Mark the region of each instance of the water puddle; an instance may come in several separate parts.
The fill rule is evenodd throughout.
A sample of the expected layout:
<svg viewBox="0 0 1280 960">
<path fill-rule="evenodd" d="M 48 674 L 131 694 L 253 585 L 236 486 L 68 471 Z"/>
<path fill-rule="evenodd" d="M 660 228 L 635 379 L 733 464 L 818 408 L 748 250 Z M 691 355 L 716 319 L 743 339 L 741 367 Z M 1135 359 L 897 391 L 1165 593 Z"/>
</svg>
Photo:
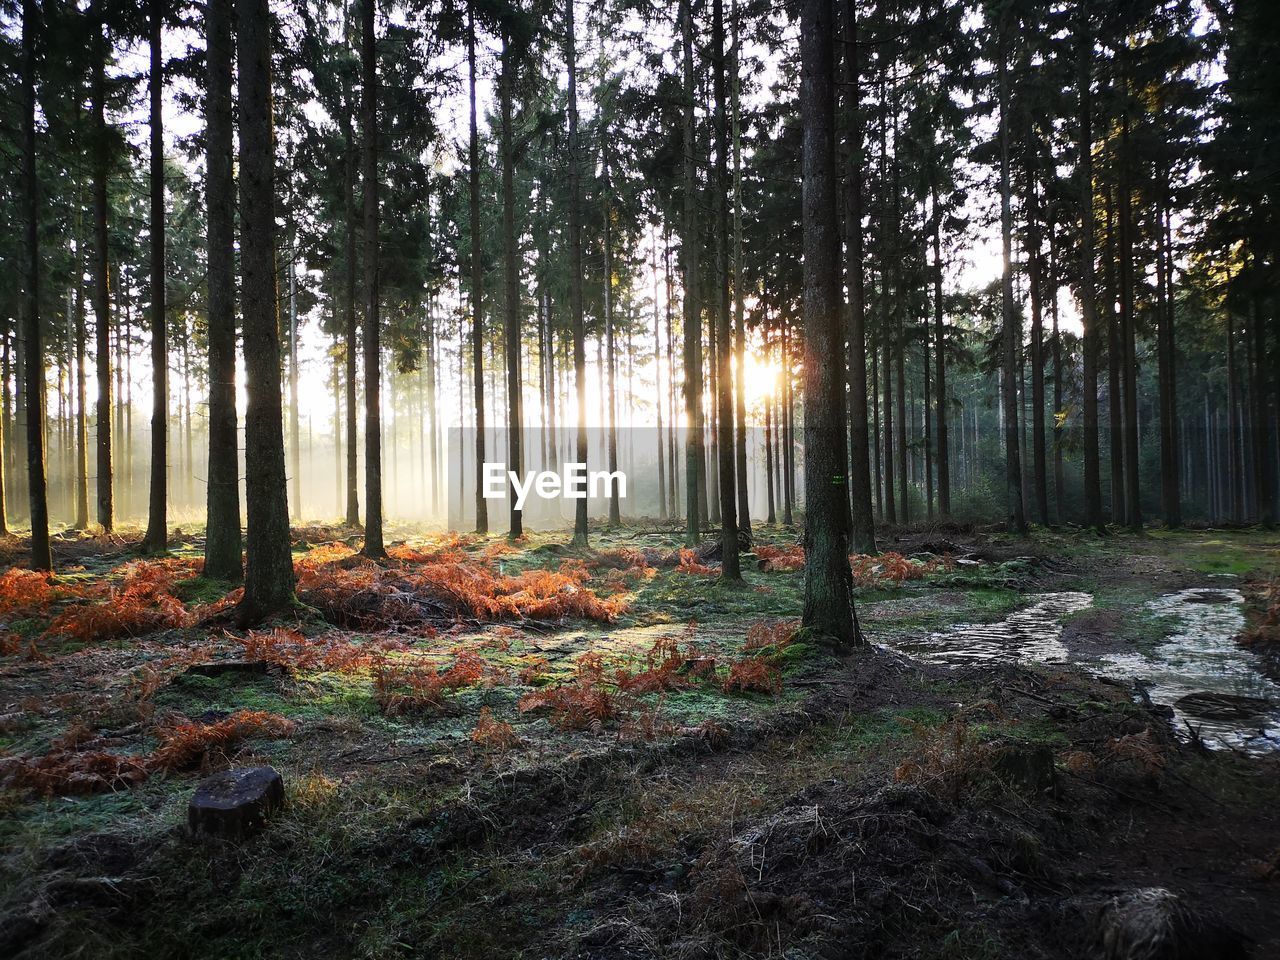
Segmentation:
<svg viewBox="0 0 1280 960">
<path fill-rule="evenodd" d="M 1003 621 L 989 624 L 964 624 L 920 638 L 904 638 L 893 645 L 902 652 L 926 661 L 950 665 L 975 665 L 1000 662 L 1068 663 L 1071 657 L 1061 641 L 1062 617 L 1088 608 L 1092 603 L 1091 595 L 1079 591 L 1036 594 L 1031 604 L 1015 612 Z"/>
<path fill-rule="evenodd" d="M 1152 600 L 1146 606 L 1151 613 L 1171 619 L 1172 627 L 1164 641 L 1147 654 L 1137 652 L 1105 655 L 1098 665 L 1103 674 L 1139 683 L 1153 702 L 1173 708 L 1175 725 L 1182 731 L 1193 729 L 1208 746 L 1231 746 L 1251 752 L 1263 752 L 1280 749 L 1280 688 L 1259 671 L 1255 655 L 1237 645 L 1235 638 L 1244 627 L 1243 597 L 1237 589 L 1212 587 L 1184 590 Z"/>
<path fill-rule="evenodd" d="M 1256 656 L 1236 644 L 1235 639 L 1244 626 L 1243 597 L 1237 589 L 1215 586 L 1177 591 L 1146 603 L 1147 612 L 1170 623 L 1164 639 L 1147 652 L 1134 651 L 1093 656 L 1074 654 L 1061 642 L 1063 617 L 1090 608 L 1093 597 L 1080 591 L 1034 594 L 1029 604 L 1002 621 L 989 624 L 962 624 L 942 632 L 891 641 L 900 652 L 925 661 L 948 665 L 1020 662 L 1079 665 L 1102 675 L 1134 684 L 1152 703 L 1169 707 L 1175 727 L 1186 736 L 1192 730 L 1206 745 L 1216 748 L 1231 747 L 1257 753 L 1280 749 L 1280 688 L 1259 671 Z"/>
</svg>

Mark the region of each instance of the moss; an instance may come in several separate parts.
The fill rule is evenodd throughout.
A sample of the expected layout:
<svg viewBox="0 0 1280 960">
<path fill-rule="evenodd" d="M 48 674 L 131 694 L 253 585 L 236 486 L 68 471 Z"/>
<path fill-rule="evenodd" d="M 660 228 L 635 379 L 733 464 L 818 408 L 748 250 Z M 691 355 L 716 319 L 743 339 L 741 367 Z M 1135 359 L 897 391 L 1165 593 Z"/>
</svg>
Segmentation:
<svg viewBox="0 0 1280 960">
<path fill-rule="evenodd" d="M 222 599 L 237 586 L 225 581 L 198 576 L 175 583 L 174 594 L 181 600 L 188 605 L 209 604 Z"/>
</svg>

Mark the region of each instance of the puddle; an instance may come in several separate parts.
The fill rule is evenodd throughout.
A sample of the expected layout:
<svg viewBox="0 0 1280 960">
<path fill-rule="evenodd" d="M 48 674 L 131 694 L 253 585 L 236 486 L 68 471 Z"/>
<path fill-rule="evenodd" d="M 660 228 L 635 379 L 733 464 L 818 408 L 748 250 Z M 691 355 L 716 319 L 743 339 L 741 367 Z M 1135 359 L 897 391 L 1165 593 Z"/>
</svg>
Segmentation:
<svg viewBox="0 0 1280 960">
<path fill-rule="evenodd" d="M 893 644 L 899 651 L 926 661 L 950 665 L 974 665 L 996 662 L 1023 662 L 1066 663 L 1071 659 L 1061 640 L 1063 616 L 1089 608 L 1093 601 L 1090 594 L 1079 592 L 1060 592 L 1033 595 L 1035 601 L 999 622 L 987 624 L 964 624 L 920 638 L 903 638 Z"/>
<path fill-rule="evenodd" d="M 1149 612 L 1170 618 L 1174 625 L 1164 641 L 1146 654 L 1136 652 L 1103 656 L 1098 665 L 1101 673 L 1141 684 L 1153 702 L 1173 708 L 1175 724 L 1181 733 L 1191 727 L 1210 747 L 1230 746 L 1256 753 L 1280 749 L 1280 688 L 1258 670 L 1256 656 L 1236 644 L 1235 638 L 1244 627 L 1243 596 L 1235 589 L 1214 587 L 1185 590 L 1155 599 L 1146 605 Z"/>
<path fill-rule="evenodd" d="M 964 624 L 925 636 L 891 640 L 891 645 L 900 652 L 925 661 L 949 665 L 974 665 L 1003 662 L 1074 663 L 1110 678 L 1131 682 L 1155 703 L 1172 709 L 1174 726 L 1184 736 L 1190 727 L 1211 748 L 1231 747 L 1257 753 L 1280 749 L 1280 688 L 1259 671 L 1255 655 L 1238 646 L 1234 640 L 1245 625 L 1242 594 L 1234 588 L 1212 586 L 1179 591 L 1147 602 L 1147 611 L 1171 624 L 1164 640 L 1147 652 L 1112 653 L 1094 657 L 1071 653 L 1061 641 L 1063 617 L 1091 607 L 1092 596 L 1079 592 L 1033 594 L 1031 603 L 997 624 Z"/>
</svg>

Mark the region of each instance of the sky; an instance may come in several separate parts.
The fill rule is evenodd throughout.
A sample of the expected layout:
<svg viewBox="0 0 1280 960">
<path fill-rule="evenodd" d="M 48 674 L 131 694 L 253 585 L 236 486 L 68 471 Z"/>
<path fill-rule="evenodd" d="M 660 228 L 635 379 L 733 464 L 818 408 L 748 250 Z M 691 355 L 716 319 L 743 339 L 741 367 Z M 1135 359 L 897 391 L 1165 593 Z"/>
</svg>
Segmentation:
<svg viewBox="0 0 1280 960">
<path fill-rule="evenodd" d="M 983 288 L 1000 276 L 1002 263 L 999 230 L 982 204 L 991 202 L 981 191 L 973 191 L 967 211 L 971 224 L 962 237 L 949 238 L 951 254 L 945 283 L 950 290 Z M 327 340 L 320 335 L 316 316 L 303 316 L 300 328 L 300 405 L 303 417 L 315 419 L 303 429 L 330 432 L 333 408 Z M 624 41 L 603 43 L 585 16 L 587 4 L 578 3 L 580 77 L 604 51 L 619 69 L 639 62 L 639 55 L 627 38 L 643 36 L 647 43 L 673 54 L 673 24 L 644 25 L 634 14 L 610 35 Z M 442 142 L 431 146 L 442 169 L 448 171 L 465 156 L 468 114 L 465 49 L 451 48 L 441 53 L 440 66 L 456 71 L 460 82 L 452 93 L 437 98 L 436 120 L 442 131 Z M 200 176 L 202 161 L 188 159 L 179 144 L 201 129 L 202 117 L 179 102 L 178 82 L 185 84 L 187 94 L 195 93 L 185 81 L 174 81 L 167 87 L 164 110 L 166 151 Z M 782 51 L 744 42 L 744 56 L 760 63 L 759 82 L 746 95 L 745 109 L 769 99 Z M 495 39 L 483 36 L 479 67 L 478 102 L 484 116 L 495 108 L 494 83 L 498 48 Z M 123 119 L 131 140 L 141 149 L 147 145 L 147 100 L 141 84 Z M 203 42 L 197 30 L 186 28 L 165 31 L 164 47 L 167 58 L 180 56 Z M 144 77 L 149 63 L 145 42 L 138 42 L 122 53 L 116 66 L 117 73 Z M 1066 289 L 1060 291 L 1060 321 L 1065 330 L 1079 332 L 1079 315 L 1074 299 Z M 446 416 L 457 419 L 457 381 L 442 370 L 441 389 Z M 759 400 L 761 391 L 777 381 L 776 371 L 759 367 L 747 381 L 759 386 L 751 400 Z M 150 377 L 145 362 L 134 364 L 137 395 L 147 404 Z M 581 109 L 585 120 L 593 110 L 588 83 L 580 84 Z M 655 278 L 646 266 L 635 284 L 639 292 L 652 290 Z M 441 299 L 443 312 L 459 308 L 456 291 Z M 588 409 L 588 422 L 598 420 L 597 404 Z M 595 392 L 594 369 L 589 371 L 589 396 Z M 784 32 L 786 42 L 796 42 L 795 29 Z M 645 370 L 642 375 L 652 384 L 652 370 Z M 660 375 L 664 384 L 670 372 L 663 367 Z M 568 82 L 563 70 L 559 79 L 562 88 Z M 323 116 L 319 108 L 313 107 L 313 116 Z M 288 287 L 281 276 L 281 293 Z"/>
</svg>

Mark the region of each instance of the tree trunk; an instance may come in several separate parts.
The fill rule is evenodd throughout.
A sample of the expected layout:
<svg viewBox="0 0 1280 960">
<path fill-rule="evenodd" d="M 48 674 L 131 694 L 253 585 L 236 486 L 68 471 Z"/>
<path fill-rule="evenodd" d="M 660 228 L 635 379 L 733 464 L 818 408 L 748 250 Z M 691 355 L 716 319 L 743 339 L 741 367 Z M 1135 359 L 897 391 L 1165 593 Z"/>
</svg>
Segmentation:
<svg viewBox="0 0 1280 960">
<path fill-rule="evenodd" d="M 39 571 L 53 570 L 49 531 L 45 445 L 45 366 L 40 317 L 40 298 L 39 201 L 36 159 L 36 95 L 35 91 L 37 14 L 36 0 L 22 0 L 23 173 L 25 215 L 24 232 L 27 276 L 25 305 L 22 316 L 22 330 L 25 349 L 24 387 L 27 408 L 26 415 L 27 463 L 31 537 L 31 569 Z"/>
<path fill-rule="evenodd" d="M 7 512 L 9 496 L 7 486 L 11 476 L 11 442 L 9 426 L 11 408 L 10 395 L 10 333 L 8 327 L 8 317 L 0 322 L 0 537 L 9 535 Z"/>
<path fill-rule="evenodd" d="M 1002 20 L 999 29 L 999 49 L 997 55 L 999 95 L 1000 174 L 1002 253 L 1002 287 L 1003 375 L 1001 385 L 1006 451 L 1006 476 L 1009 518 L 1012 526 L 1021 536 L 1026 534 L 1026 520 L 1023 506 L 1022 473 L 1019 450 L 1017 395 L 1017 348 L 1020 337 L 1013 301 L 1011 191 L 1009 168 L 1009 96 L 1007 70 L 1007 23 Z"/>
<path fill-rule="evenodd" d="M 581 195 L 581 147 L 578 128 L 577 75 L 574 0 L 565 0 L 566 40 L 566 60 L 568 71 L 569 232 L 570 273 L 569 282 L 571 325 L 577 413 L 575 444 L 575 462 L 582 471 L 587 470 L 588 452 L 586 421 L 586 376 Z M 575 501 L 574 545 L 583 548 L 588 546 L 588 500 L 584 497 Z"/>
<path fill-rule="evenodd" d="M 364 224 L 364 319 L 363 342 L 365 390 L 365 475 L 366 515 L 364 555 L 374 559 L 384 558 L 383 530 L 381 442 L 381 380 L 379 262 L 380 243 L 379 234 L 378 161 L 378 86 L 375 29 L 376 0 L 363 0 L 361 7 L 361 46 L 362 89 L 361 93 L 362 181 Z"/>
<path fill-rule="evenodd" d="M 96 410 L 96 499 L 97 521 L 106 534 L 114 529 L 111 366 L 110 359 L 110 285 L 107 184 L 109 160 L 105 114 L 105 62 L 107 55 L 103 6 L 106 0 L 94 0 L 92 16 L 94 33 L 91 81 L 91 110 L 93 117 L 91 161 L 93 224 L 93 307 L 95 318 L 95 365 L 97 385 Z"/>
<path fill-rule="evenodd" d="M 293 514 L 300 520 L 303 516 L 301 462 L 300 418 L 298 392 L 299 377 L 297 282 L 297 263 L 298 247 L 296 241 L 290 243 L 288 260 L 289 338 L 288 350 L 289 354 L 289 380 L 288 384 L 290 408 L 289 413 L 289 456 L 290 472 L 293 482 Z"/>
<path fill-rule="evenodd" d="M 164 83 L 162 41 L 163 0 L 148 0 L 150 59 L 149 87 L 150 99 L 150 240 L 151 348 L 153 391 L 153 409 L 151 419 L 151 449 L 149 519 L 142 549 L 147 553 L 164 553 L 167 549 L 168 358 L 166 302 L 165 219 L 165 200 L 162 99 Z"/>
<path fill-rule="evenodd" d="M 686 420 L 686 543 L 690 548 L 698 543 L 700 536 L 700 488 L 703 476 L 703 455 L 701 401 L 702 374 L 701 365 L 701 327 L 699 303 L 697 169 L 695 134 L 695 104 L 693 54 L 692 0 L 679 0 L 682 42 L 683 116 L 683 225 L 682 234 L 684 393 Z"/>
<path fill-rule="evenodd" d="M 275 172 L 271 86 L 271 20 L 266 0 L 237 0 L 240 164 L 241 286 L 244 358 L 248 399 L 245 420 L 245 451 L 247 519 L 245 589 L 237 618 L 245 625 L 293 605 L 295 584 L 290 548 L 281 391 L 281 341 L 276 263 Z"/>
<path fill-rule="evenodd" d="M 653 243 L 651 262 L 651 268 L 653 276 L 653 314 L 655 399 L 658 464 L 658 499 L 659 521 L 668 520 L 667 499 L 667 470 L 666 466 L 663 406 L 664 397 L 661 366 L 662 356 L 660 298 L 658 264 L 657 235 L 655 230 L 651 235 Z"/>
<path fill-rule="evenodd" d="M 1083 332 L 1082 385 L 1082 427 L 1085 524 L 1099 530 L 1104 528 L 1101 501 L 1097 400 L 1098 328 L 1094 274 L 1094 196 L 1092 154 L 1093 146 L 1091 92 L 1093 52 L 1093 37 L 1089 22 L 1089 0 L 1078 0 L 1076 50 L 1078 64 L 1079 129 L 1077 146 L 1080 188 L 1080 300 Z"/>
<path fill-rule="evenodd" d="M 1253 482 L 1255 493 L 1255 508 L 1258 521 L 1266 529 L 1272 528 L 1275 522 L 1274 509 L 1274 495 L 1273 452 L 1267 443 L 1269 433 L 1268 420 L 1269 367 L 1267 355 L 1265 318 L 1261 307 L 1263 294 L 1255 285 L 1251 298 L 1252 355 L 1250 388 L 1253 461 Z M 1254 270 L 1260 270 L 1255 253 L 1253 259 Z"/>
<path fill-rule="evenodd" d="M 232 23 L 234 9 L 232 0 L 208 0 L 206 8 L 206 35 L 208 70 L 206 113 L 208 250 L 208 418 L 209 441 L 205 575 L 211 578 L 236 582 L 243 578 L 235 372 L 236 368 L 234 209 L 236 197 L 233 170 L 232 66 L 234 54 Z"/>
<path fill-rule="evenodd" d="M 1058 283 L 1051 230 L 1050 254 L 1051 266 L 1050 305 L 1052 325 L 1051 336 L 1053 374 L 1053 456 L 1055 520 L 1059 525 L 1065 522 L 1065 476 L 1064 453 L 1065 431 L 1063 423 L 1064 385 L 1063 381 L 1064 371 L 1058 305 Z"/>
<path fill-rule="evenodd" d="M 1230 518 L 1233 524 L 1242 524 L 1244 512 L 1244 469 L 1236 425 L 1239 418 L 1239 377 L 1236 356 L 1236 331 L 1229 300 L 1224 302 L 1227 365 L 1226 370 L 1226 390 L 1227 394 L 1226 427 L 1227 441 L 1226 445 L 1227 465 L 1226 475 L 1229 486 L 1229 495 L 1226 499 L 1229 504 Z M 1228 276 L 1228 290 L 1230 290 L 1230 276 Z"/>
<path fill-rule="evenodd" d="M 508 469 L 516 472 L 522 469 L 522 430 L 520 353 L 521 345 L 520 312 L 520 257 L 515 226 L 514 151 L 512 116 L 516 66 L 509 39 L 503 36 L 502 69 L 499 85 L 502 166 L 502 223 L 504 270 L 504 327 L 506 348 Z M 515 540 L 523 536 L 522 511 L 517 509 L 515 491 L 509 491 L 509 539 Z"/>
<path fill-rule="evenodd" d="M 933 267 L 934 349 L 936 406 L 937 472 L 939 515 L 944 520 L 949 519 L 951 510 L 950 491 L 950 453 L 948 439 L 948 419 L 946 380 L 944 308 L 942 293 L 943 268 L 941 250 L 942 215 L 939 205 L 937 179 L 931 181 L 931 195 Z"/>
<path fill-rule="evenodd" d="M 1126 519 L 1126 495 L 1123 431 L 1123 398 L 1122 377 L 1123 355 L 1119 316 L 1116 310 L 1117 261 L 1112 192 L 1108 185 L 1104 190 L 1106 240 L 1104 250 L 1107 335 L 1108 381 L 1109 450 L 1111 485 L 1111 522 L 1123 524 Z"/>
<path fill-rule="evenodd" d="M 74 458 L 75 466 L 74 494 L 75 498 L 75 529 L 84 530 L 89 524 L 88 489 L 88 452 L 86 407 L 87 403 L 86 374 L 86 328 L 83 285 L 80 281 L 84 273 L 84 245 L 83 231 L 79 229 L 76 244 L 76 271 L 77 281 L 75 291 L 74 326 L 75 418 L 74 424 L 75 442 Z M 82 207 L 78 200 L 77 211 L 78 222 Z"/>
<path fill-rule="evenodd" d="M 1131 158 L 1129 144 L 1129 119 L 1126 113 L 1121 119 L 1120 179 L 1118 197 L 1120 236 L 1118 265 L 1121 299 L 1121 349 L 1124 399 L 1123 436 L 1125 480 L 1126 523 L 1132 530 L 1141 530 L 1143 524 L 1140 495 L 1137 395 L 1136 329 L 1134 279 L 1134 229 L 1132 221 L 1132 193 L 1129 174 Z"/>
<path fill-rule="evenodd" d="M 356 144 L 352 118 L 352 90 L 344 72 L 342 113 L 340 119 L 344 148 L 343 195 L 344 242 L 343 265 L 343 326 L 345 347 L 346 491 L 345 524 L 350 527 L 359 527 L 357 382 L 358 378 L 359 335 L 356 313 L 356 215 L 355 206 Z"/>
<path fill-rule="evenodd" d="M 747 449 L 745 370 L 746 342 L 742 256 L 743 233 L 741 187 L 740 47 L 738 0 L 732 0 L 731 19 L 732 74 L 730 88 L 733 170 L 733 282 L 736 446 L 735 451 L 735 468 L 737 483 L 737 527 L 744 534 L 747 542 L 751 543 L 751 530 Z"/>
<path fill-rule="evenodd" d="M 836 216 L 837 190 L 834 125 L 835 92 L 832 0 L 803 0 L 801 11 L 801 78 L 800 105 L 803 128 L 804 364 L 805 495 L 806 499 L 804 626 L 842 649 L 862 642 L 854 610 L 849 555 L 849 508 L 844 391 L 844 313 L 841 301 L 841 258 Z"/>
<path fill-rule="evenodd" d="M 1160 232 L 1157 248 L 1160 301 L 1158 308 L 1157 326 L 1161 444 L 1161 474 L 1162 504 L 1166 528 L 1181 527 L 1180 476 L 1181 466 L 1178 445 L 1178 420 L 1176 394 L 1176 351 L 1174 329 L 1173 262 L 1171 247 L 1171 229 L 1169 225 L 1169 208 L 1167 202 L 1158 210 L 1157 228 Z"/>
<path fill-rule="evenodd" d="M 1031 313 L 1031 342 L 1030 357 L 1032 369 L 1032 401 L 1031 406 L 1032 434 L 1033 485 L 1037 518 L 1041 525 L 1049 526 L 1049 519 L 1044 411 L 1043 286 L 1038 198 L 1032 161 L 1027 162 L 1027 266 Z"/>
<path fill-rule="evenodd" d="M 602 151 L 604 213 L 603 224 L 603 260 L 604 272 L 603 301 L 606 365 L 603 376 L 606 392 L 606 407 L 607 425 L 606 452 L 608 469 L 612 474 L 619 470 L 618 447 L 617 351 L 613 295 L 614 276 L 612 223 L 613 213 L 610 194 L 608 134 L 606 129 Z M 608 524 L 611 529 L 621 525 L 619 489 L 617 484 L 610 484 Z"/>
<path fill-rule="evenodd" d="M 716 157 L 712 190 L 715 206 L 716 303 L 715 318 L 718 349 L 716 356 L 716 427 L 719 501 L 721 518 L 722 579 L 740 581 L 735 463 L 734 413 L 732 391 L 732 343 L 729 280 L 728 163 L 728 121 L 726 107 L 726 60 L 724 50 L 723 0 L 712 0 L 712 42 L 715 136 Z"/>
<path fill-rule="evenodd" d="M 866 335 L 864 273 L 862 141 L 863 136 L 856 0 L 843 0 L 843 68 L 845 152 L 846 171 L 844 201 L 845 247 L 845 280 L 848 291 L 847 370 L 849 407 L 849 420 L 851 548 L 855 552 L 867 555 L 876 551 L 872 502 L 867 400 Z"/>
<path fill-rule="evenodd" d="M 469 194 L 470 260 L 471 287 L 470 294 L 472 328 L 471 337 L 475 422 L 475 531 L 481 535 L 488 532 L 487 503 L 483 495 L 483 470 L 486 455 L 483 346 L 483 269 L 480 230 L 480 196 L 479 145 L 476 85 L 477 80 L 474 0 L 469 0 L 467 9 L 468 23 L 467 43 L 469 79 Z"/>
</svg>

